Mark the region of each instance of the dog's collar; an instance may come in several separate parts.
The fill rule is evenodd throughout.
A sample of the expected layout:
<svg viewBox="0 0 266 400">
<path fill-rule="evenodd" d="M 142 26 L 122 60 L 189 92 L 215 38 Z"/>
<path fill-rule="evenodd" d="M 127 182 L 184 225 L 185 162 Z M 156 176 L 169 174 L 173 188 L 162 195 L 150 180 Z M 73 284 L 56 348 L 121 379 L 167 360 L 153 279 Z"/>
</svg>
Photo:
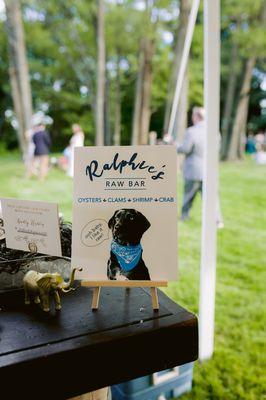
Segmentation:
<svg viewBox="0 0 266 400">
<path fill-rule="evenodd" d="M 132 246 L 131 245 L 125 246 L 121 245 L 114 240 L 113 240 L 111 244 L 111 250 L 116 256 L 120 266 L 121 267 L 123 271 L 128 272 L 135 268 L 138 263 L 139 263 L 142 253 L 142 247 L 140 243 L 138 245 Z"/>
</svg>

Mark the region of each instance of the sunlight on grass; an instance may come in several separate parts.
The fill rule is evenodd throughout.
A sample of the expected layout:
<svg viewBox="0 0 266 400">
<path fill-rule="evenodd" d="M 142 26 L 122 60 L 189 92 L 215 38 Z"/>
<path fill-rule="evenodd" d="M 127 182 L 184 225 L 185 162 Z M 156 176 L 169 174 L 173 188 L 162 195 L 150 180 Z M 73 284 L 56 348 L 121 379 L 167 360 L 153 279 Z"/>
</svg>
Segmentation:
<svg viewBox="0 0 266 400">
<path fill-rule="evenodd" d="M 266 302 L 265 293 L 266 271 L 265 253 L 266 237 L 266 167 L 254 165 L 250 159 L 236 164 L 222 164 L 220 173 L 221 179 L 221 203 L 226 227 L 218 233 L 218 248 L 215 349 L 214 357 L 209 361 L 195 367 L 193 391 L 181 398 L 185 400 L 192 399 L 201 400 L 213 399 L 227 400 L 240 399 L 255 400 L 262 399 L 266 391 L 265 356 L 265 333 L 266 318 L 264 309 Z M 59 170 L 53 169 L 44 183 L 39 183 L 36 178 L 29 181 L 25 180 L 23 165 L 13 156 L 1 156 L 0 165 L 0 196 L 58 202 L 66 220 L 71 220 L 72 196 L 72 180 Z M 179 225 L 179 281 L 171 283 L 166 291 L 174 300 L 194 312 L 198 312 L 198 299 L 201 227 L 200 223 L 201 201 L 199 197 L 192 212 L 192 219 L 187 223 Z M 181 199 L 181 178 L 179 184 L 180 201 Z"/>
</svg>

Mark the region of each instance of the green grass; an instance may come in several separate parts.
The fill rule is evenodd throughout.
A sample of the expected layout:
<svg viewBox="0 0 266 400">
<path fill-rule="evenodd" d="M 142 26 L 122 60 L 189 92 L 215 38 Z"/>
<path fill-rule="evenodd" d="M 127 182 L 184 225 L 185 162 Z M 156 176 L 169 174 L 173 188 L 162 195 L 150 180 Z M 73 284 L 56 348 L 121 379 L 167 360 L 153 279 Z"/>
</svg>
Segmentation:
<svg viewBox="0 0 266 400">
<path fill-rule="evenodd" d="M 220 174 L 221 188 L 221 204 L 226 228 L 218 232 L 218 248 L 215 347 L 214 356 L 210 361 L 195 365 L 193 392 L 183 396 L 182 400 L 194 399 L 201 400 L 229 400 L 238 399 L 259 400 L 266 398 L 265 331 L 266 324 L 265 305 L 266 259 L 265 255 L 266 239 L 266 167 L 254 165 L 251 160 L 235 164 L 221 164 Z M 0 156 L 0 196 L 52 201 L 58 202 L 66 220 L 71 218 L 72 181 L 61 172 L 55 169 L 50 172 L 48 180 L 41 184 L 35 179 L 28 181 L 23 178 L 23 167 L 15 156 Z M 200 250 L 200 242 L 201 228 L 200 223 L 201 201 L 199 197 L 193 209 L 191 222 L 179 226 L 179 253 L 180 277 L 178 282 L 170 284 L 167 293 L 180 304 L 196 313 L 198 309 Z M 181 179 L 179 191 L 181 196 Z"/>
<path fill-rule="evenodd" d="M 68 177 L 61 171 L 59 169 L 53 168 L 50 172 L 47 180 L 43 182 L 39 182 L 36 176 L 29 180 L 25 179 L 25 170 L 23 164 L 19 162 L 19 158 L 12 155 L 0 155 L 0 196 L 18 198 L 28 200 L 35 200 L 50 201 L 58 203 L 60 210 L 64 215 L 65 219 L 71 220 L 72 208 L 72 191 L 73 183 L 72 179 Z"/>
</svg>

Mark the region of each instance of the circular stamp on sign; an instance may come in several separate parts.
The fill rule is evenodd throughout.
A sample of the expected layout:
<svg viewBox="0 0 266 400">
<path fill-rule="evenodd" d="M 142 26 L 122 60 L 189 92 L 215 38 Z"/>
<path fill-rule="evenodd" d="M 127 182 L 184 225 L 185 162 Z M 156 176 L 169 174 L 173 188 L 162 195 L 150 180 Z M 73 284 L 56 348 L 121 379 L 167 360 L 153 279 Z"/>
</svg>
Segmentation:
<svg viewBox="0 0 266 400">
<path fill-rule="evenodd" d="M 28 244 L 28 248 L 31 253 L 37 253 L 38 251 L 38 249 L 36 244 L 37 243 L 31 242 Z"/>
</svg>

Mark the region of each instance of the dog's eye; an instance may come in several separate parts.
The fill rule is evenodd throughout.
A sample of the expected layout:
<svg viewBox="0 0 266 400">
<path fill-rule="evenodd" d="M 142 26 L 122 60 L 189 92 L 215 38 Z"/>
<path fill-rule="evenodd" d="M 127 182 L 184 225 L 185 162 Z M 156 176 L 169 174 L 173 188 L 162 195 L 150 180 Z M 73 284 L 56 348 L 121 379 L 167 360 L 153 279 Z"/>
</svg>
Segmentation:
<svg viewBox="0 0 266 400">
<path fill-rule="evenodd" d="M 128 219 L 133 220 L 134 220 L 134 216 L 133 218 L 132 216 Z"/>
</svg>

